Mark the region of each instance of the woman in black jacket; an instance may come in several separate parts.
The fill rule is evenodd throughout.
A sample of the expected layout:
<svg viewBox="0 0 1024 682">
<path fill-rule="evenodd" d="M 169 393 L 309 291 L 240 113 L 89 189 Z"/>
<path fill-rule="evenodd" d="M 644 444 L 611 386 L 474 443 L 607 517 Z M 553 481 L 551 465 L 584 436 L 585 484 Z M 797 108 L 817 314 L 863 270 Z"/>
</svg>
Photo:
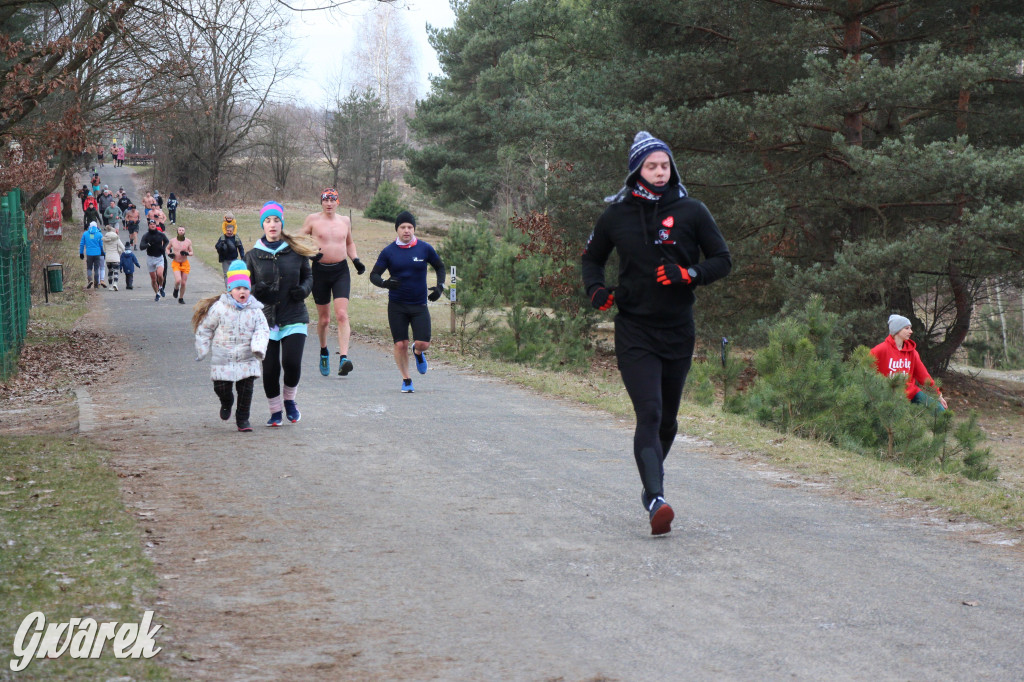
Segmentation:
<svg viewBox="0 0 1024 682">
<path fill-rule="evenodd" d="M 261 224 L 265 234 L 246 255 L 245 262 L 251 274 L 252 295 L 263 304 L 263 311 L 270 328 L 270 340 L 263 364 L 263 383 L 271 414 L 266 426 L 279 427 L 283 424 L 282 413 L 294 424 L 301 418 L 295 399 L 301 374 L 301 361 L 309 318 L 305 300 L 311 291 L 312 277 L 308 258 L 316 253 L 316 247 L 308 240 L 284 234 L 283 206 L 275 202 L 267 202 L 261 211 Z M 283 372 L 283 392 L 281 385 L 282 368 Z"/>
<path fill-rule="evenodd" d="M 630 150 L 627 181 L 619 193 L 605 200 L 611 203 L 596 223 L 582 256 L 582 278 L 593 307 L 603 311 L 618 306 L 615 322 L 615 345 L 618 367 L 637 417 L 633 451 L 643 485 L 642 501 L 649 517 L 653 535 L 668 533 L 675 514 L 663 497 L 664 462 L 677 432 L 677 414 L 694 347 L 695 329 L 692 311 L 695 287 L 712 283 L 730 273 L 730 252 L 709 211 L 701 202 L 689 197 L 681 181 L 668 145 L 644 131 L 637 134 Z M 619 256 L 618 286 L 605 286 L 605 264 L 614 248 Z"/>
</svg>

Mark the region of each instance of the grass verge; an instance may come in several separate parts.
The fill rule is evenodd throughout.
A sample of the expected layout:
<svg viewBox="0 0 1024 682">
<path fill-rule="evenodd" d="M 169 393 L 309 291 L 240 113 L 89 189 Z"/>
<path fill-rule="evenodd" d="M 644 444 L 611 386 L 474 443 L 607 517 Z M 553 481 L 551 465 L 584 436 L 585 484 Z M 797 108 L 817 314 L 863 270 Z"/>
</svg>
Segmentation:
<svg viewBox="0 0 1024 682">
<path fill-rule="evenodd" d="M 83 437 L 0 437 L 0 582 L 0 642 L 0 676 L 9 675 L 15 634 L 25 616 L 39 610 L 49 623 L 67 622 L 72 618 L 92 618 L 99 622 L 139 622 L 154 597 L 156 583 L 151 564 L 140 547 L 136 525 L 120 502 L 118 479 L 107 463 L 107 453 Z M 110 642 L 99 659 L 73 659 L 67 654 L 55 659 L 34 659 L 14 677 L 53 680 L 109 679 L 115 677 L 149 680 L 171 679 L 171 674 L 154 659 L 116 659 Z M 160 632 L 155 639 L 160 646 Z"/>
</svg>

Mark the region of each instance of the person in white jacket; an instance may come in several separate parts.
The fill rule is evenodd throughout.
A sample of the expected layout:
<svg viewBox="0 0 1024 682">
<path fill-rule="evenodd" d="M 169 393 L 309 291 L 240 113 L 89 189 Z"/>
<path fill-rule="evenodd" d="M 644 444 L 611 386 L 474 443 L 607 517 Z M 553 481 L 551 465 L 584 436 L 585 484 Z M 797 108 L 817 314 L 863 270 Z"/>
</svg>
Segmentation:
<svg viewBox="0 0 1024 682">
<path fill-rule="evenodd" d="M 262 366 L 269 340 L 269 328 L 263 312 L 263 304 L 251 296 L 250 274 L 243 261 L 237 260 L 232 262 L 227 274 L 227 293 L 202 299 L 194 308 L 192 323 L 195 334 L 195 345 L 198 362 L 211 353 L 211 374 L 215 392 L 221 400 L 220 419 L 229 420 L 234 400 L 232 382 L 237 393 L 235 416 L 238 432 L 252 432 L 249 417 L 255 379 L 262 375 Z"/>
<path fill-rule="evenodd" d="M 120 255 L 124 252 L 125 248 L 123 243 L 119 238 L 116 226 L 112 224 L 105 227 L 103 235 L 103 245 L 105 261 L 105 271 L 106 281 L 101 281 L 102 286 L 106 287 L 106 282 L 110 283 L 111 287 L 114 291 L 118 291 Z M 101 280 L 104 278 L 101 272 Z"/>
</svg>

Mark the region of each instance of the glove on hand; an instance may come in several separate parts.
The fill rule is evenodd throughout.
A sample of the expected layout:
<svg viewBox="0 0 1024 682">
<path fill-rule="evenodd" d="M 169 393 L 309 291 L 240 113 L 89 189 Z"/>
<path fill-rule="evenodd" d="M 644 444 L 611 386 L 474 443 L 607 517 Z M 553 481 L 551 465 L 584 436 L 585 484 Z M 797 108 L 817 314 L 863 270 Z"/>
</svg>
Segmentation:
<svg viewBox="0 0 1024 682">
<path fill-rule="evenodd" d="M 311 258 L 312 262 L 318 262 L 323 258 L 323 254 L 322 252 L 318 252 Z"/>
<path fill-rule="evenodd" d="M 383 282 L 385 288 L 390 290 L 394 290 L 399 288 L 400 284 L 398 279 L 393 278 L 389 278 Z"/>
<path fill-rule="evenodd" d="M 292 300 L 297 301 L 302 301 L 306 298 L 307 294 L 303 287 L 296 285 L 289 289 L 289 295 Z"/>
<path fill-rule="evenodd" d="M 686 268 L 676 264 L 658 266 L 657 272 L 657 281 L 663 285 L 679 284 L 683 283 L 688 284 L 692 284 L 692 280 Z"/>
<path fill-rule="evenodd" d="M 431 292 L 428 296 L 428 300 L 432 302 L 438 300 L 442 296 L 444 288 L 442 284 L 438 284 L 430 289 Z"/>
<path fill-rule="evenodd" d="M 80 259 L 84 260 L 85 258 L 85 257 L 84 253 L 80 253 Z"/>
<path fill-rule="evenodd" d="M 359 258 L 353 258 L 352 261 L 358 275 L 362 275 L 365 271 L 366 267 Z"/>
<path fill-rule="evenodd" d="M 182 256 L 187 256 L 188 254 L 187 250 L 180 250 L 179 253 Z"/>
<path fill-rule="evenodd" d="M 614 304 L 614 290 L 610 290 L 600 286 L 591 296 L 591 303 L 593 307 L 601 311 L 605 311 L 611 308 Z"/>
</svg>

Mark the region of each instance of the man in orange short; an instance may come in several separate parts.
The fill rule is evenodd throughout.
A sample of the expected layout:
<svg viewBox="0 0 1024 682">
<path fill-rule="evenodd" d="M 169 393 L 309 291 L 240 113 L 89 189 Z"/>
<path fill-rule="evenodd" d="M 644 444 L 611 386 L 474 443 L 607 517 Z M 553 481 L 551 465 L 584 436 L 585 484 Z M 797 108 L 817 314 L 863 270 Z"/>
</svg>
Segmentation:
<svg viewBox="0 0 1024 682">
<path fill-rule="evenodd" d="M 190 269 L 189 256 L 194 255 L 192 241 L 185 237 L 185 227 L 177 226 L 177 236 L 169 241 L 166 252 L 172 257 L 172 268 L 175 284 L 172 296 L 178 298 L 179 304 L 184 304 L 184 293 Z"/>
</svg>

